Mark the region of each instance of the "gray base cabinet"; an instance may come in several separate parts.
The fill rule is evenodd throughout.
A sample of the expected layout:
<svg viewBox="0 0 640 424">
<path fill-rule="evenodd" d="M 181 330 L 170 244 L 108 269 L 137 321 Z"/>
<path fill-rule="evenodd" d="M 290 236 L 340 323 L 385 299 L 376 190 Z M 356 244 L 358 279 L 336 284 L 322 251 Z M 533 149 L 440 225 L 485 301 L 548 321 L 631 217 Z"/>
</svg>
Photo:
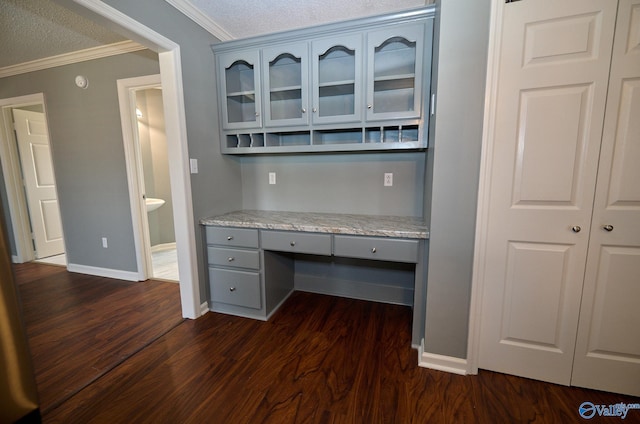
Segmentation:
<svg viewBox="0 0 640 424">
<path fill-rule="evenodd" d="M 228 154 L 288 153 L 413 149 L 425 149 L 428 145 L 428 129 L 430 113 L 433 25 L 435 10 L 433 6 L 410 11 L 219 43 L 212 46 L 215 58 L 219 100 L 221 151 Z"/>
<path fill-rule="evenodd" d="M 292 261 L 272 255 L 259 249 L 259 230 L 253 229 L 206 226 L 207 253 L 209 273 L 209 288 L 210 310 L 257 319 L 266 320 L 288 296 L 293 290 Z"/>
<path fill-rule="evenodd" d="M 423 333 L 423 308 L 417 299 L 421 299 L 424 292 L 424 256 L 426 240 L 339 234 L 240 228 L 216 226 L 205 226 L 209 272 L 210 310 L 263 320 L 267 320 L 294 290 L 298 290 L 375 301 L 408 305 L 414 307 L 414 317 L 412 327 L 412 345 L 417 346 Z"/>
</svg>

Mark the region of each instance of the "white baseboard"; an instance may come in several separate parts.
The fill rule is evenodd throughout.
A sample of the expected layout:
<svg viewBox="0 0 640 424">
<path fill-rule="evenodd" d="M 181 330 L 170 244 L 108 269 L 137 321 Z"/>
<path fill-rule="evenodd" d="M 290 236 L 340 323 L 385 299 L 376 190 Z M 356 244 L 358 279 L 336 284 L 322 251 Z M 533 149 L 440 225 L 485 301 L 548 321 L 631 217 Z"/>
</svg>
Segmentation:
<svg viewBox="0 0 640 424">
<path fill-rule="evenodd" d="M 17 264 L 15 263 L 20 263 L 19 260 L 18 256 L 16 255 L 12 255 L 11 257 L 12 263 Z"/>
<path fill-rule="evenodd" d="M 440 355 L 426 352 L 424 352 L 424 340 L 419 347 L 419 366 L 423 367 L 452 373 L 462 375 L 467 375 L 467 360 L 459 358 L 444 355 Z"/>
<path fill-rule="evenodd" d="M 202 303 L 200 307 L 200 316 L 202 316 L 209 312 L 209 306 L 207 301 L 206 301 Z"/>
<path fill-rule="evenodd" d="M 110 269 L 95 267 L 88 266 L 68 263 L 67 266 L 67 270 L 71 272 L 104 277 L 117 279 L 129 281 L 140 281 L 138 272 L 132 272 Z"/>
</svg>

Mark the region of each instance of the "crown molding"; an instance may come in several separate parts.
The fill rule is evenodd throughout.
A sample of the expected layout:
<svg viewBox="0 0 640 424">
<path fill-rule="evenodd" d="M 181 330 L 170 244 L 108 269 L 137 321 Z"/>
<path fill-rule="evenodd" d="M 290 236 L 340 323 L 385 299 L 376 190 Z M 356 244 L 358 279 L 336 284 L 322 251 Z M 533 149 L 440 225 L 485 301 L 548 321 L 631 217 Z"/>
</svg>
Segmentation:
<svg viewBox="0 0 640 424">
<path fill-rule="evenodd" d="M 117 55 L 146 49 L 146 47 L 132 41 L 125 41 L 111 44 L 77 51 L 23 63 L 0 68 L 0 78 L 12 76 L 71 64 L 86 61 Z"/>
<path fill-rule="evenodd" d="M 234 39 L 236 38 L 228 32 L 217 23 L 195 6 L 188 0 L 164 0 L 167 2 L 208 32 L 216 37 L 221 41 L 226 41 Z"/>
</svg>

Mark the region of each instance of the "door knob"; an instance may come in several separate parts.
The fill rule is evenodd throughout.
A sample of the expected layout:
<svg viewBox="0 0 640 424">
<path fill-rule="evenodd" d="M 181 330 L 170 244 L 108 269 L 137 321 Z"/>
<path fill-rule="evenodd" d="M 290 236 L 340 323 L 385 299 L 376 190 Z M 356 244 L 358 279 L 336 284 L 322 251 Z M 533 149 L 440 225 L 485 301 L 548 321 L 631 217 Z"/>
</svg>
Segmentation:
<svg viewBox="0 0 640 424">
<path fill-rule="evenodd" d="M 577 226 L 574 226 L 570 229 L 575 233 L 579 233 L 581 231 L 581 227 L 576 225 Z"/>
<path fill-rule="evenodd" d="M 603 229 L 609 232 L 613 231 L 614 227 L 611 225 L 608 224 L 603 226 Z"/>
<path fill-rule="evenodd" d="M 290 243 L 290 247 L 291 245 L 292 247 L 296 245 L 296 242 L 295 241 L 291 241 Z"/>
</svg>

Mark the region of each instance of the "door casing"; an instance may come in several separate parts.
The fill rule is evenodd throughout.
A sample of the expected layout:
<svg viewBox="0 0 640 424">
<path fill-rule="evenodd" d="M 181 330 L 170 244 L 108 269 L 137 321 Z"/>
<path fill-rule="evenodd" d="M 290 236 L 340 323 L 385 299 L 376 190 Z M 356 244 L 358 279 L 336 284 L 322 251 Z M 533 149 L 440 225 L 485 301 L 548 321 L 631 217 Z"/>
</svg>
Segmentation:
<svg viewBox="0 0 640 424">
<path fill-rule="evenodd" d="M 150 88 L 161 86 L 161 74 L 151 75 L 117 80 L 117 86 L 126 163 L 132 221 L 133 223 L 134 239 L 136 250 L 136 259 L 139 279 L 143 281 L 153 276 L 153 270 L 150 249 L 150 240 L 143 185 L 142 162 L 139 141 L 137 136 L 138 130 L 136 120 L 135 91 Z"/>
</svg>

